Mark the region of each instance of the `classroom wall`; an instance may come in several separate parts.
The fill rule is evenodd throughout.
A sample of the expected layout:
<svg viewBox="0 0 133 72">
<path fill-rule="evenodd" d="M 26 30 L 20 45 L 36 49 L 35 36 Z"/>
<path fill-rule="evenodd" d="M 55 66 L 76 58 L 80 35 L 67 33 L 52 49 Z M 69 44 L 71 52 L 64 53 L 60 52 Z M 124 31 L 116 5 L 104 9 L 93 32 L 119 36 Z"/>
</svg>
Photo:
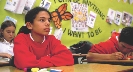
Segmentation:
<svg viewBox="0 0 133 72">
<path fill-rule="evenodd" d="M 115 29 L 117 31 L 121 28 L 125 27 L 125 26 L 121 24 L 122 25 L 110 24 L 106 23 L 106 18 L 108 11 L 109 7 L 110 8 L 114 10 L 117 10 L 121 12 L 125 11 L 130 13 L 133 14 L 133 9 L 132 11 L 133 5 L 133 4 L 129 4 L 129 2 L 124 3 L 123 0 L 119 0 L 121 1 L 119 2 L 116 0 L 48 0 L 52 2 L 51 6 L 49 10 L 51 12 L 56 10 L 54 9 L 56 9 L 62 4 L 66 3 L 68 4 L 67 9 L 67 11 L 71 12 L 70 3 L 71 2 L 86 3 L 88 6 L 88 15 L 90 11 L 92 11 L 96 13 L 97 14 L 97 18 L 96 19 L 94 28 L 89 28 L 89 31 L 87 32 L 76 32 L 71 30 L 71 20 L 66 21 L 62 20 L 62 28 L 64 32 L 61 39 L 62 44 L 67 45 L 65 46 L 69 46 L 82 40 L 88 40 L 95 44 L 95 43 L 99 43 L 99 42 L 107 40 L 111 34 L 111 31 Z M 16 27 L 17 25 L 16 33 L 18 32 L 19 28 L 25 24 L 24 21 L 24 16 L 26 15 L 22 14 L 15 14 L 6 10 L 4 10 L 4 5 L 5 7 L 6 0 L 0 0 L 0 24 L 4 21 L 5 17 L 6 16 L 10 16 L 18 20 L 17 21 Z M 36 0 L 36 1 L 33 7 L 39 6 L 39 5 L 41 1 L 42 0 Z M 52 34 L 54 34 L 55 29 L 56 29 L 52 21 L 51 24 L 51 25 L 53 28 Z M 99 13 L 99 12 L 94 9 L 97 8 L 98 8 L 100 12 L 100 14 Z M 102 17 L 100 17 L 100 15 L 102 13 Z"/>
</svg>

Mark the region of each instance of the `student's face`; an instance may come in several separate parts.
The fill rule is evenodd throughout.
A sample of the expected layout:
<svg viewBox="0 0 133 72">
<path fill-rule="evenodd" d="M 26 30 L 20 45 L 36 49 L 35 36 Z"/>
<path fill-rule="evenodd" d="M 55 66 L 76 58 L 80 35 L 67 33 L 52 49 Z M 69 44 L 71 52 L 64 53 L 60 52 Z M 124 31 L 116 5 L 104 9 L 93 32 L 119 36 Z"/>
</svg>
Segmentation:
<svg viewBox="0 0 133 72">
<path fill-rule="evenodd" d="M 36 18 L 35 18 L 33 23 L 32 26 L 32 32 L 34 32 L 41 35 L 48 35 L 50 31 L 50 17 L 48 13 L 44 11 L 40 11 L 36 16 Z"/>
<path fill-rule="evenodd" d="M 118 50 L 124 54 L 126 54 L 133 51 L 133 46 L 132 46 L 128 44 L 123 42 L 119 42 L 118 45 L 119 45 Z"/>
<path fill-rule="evenodd" d="M 10 42 L 15 36 L 15 27 L 13 26 L 9 26 L 11 27 L 7 27 L 2 31 L 3 37 L 4 37 L 6 41 Z"/>
</svg>

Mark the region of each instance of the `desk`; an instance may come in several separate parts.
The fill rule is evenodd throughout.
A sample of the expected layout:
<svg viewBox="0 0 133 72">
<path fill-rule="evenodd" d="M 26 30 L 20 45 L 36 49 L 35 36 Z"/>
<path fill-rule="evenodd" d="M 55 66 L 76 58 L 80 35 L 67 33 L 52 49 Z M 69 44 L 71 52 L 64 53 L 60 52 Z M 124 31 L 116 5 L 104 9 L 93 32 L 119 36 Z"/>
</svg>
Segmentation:
<svg viewBox="0 0 133 72">
<path fill-rule="evenodd" d="M 103 64 L 92 63 L 88 64 L 76 64 L 73 66 L 66 66 L 56 67 L 52 67 L 50 68 L 58 69 L 62 69 L 63 71 L 64 72 L 130 72 L 125 70 L 130 70 L 131 71 L 132 72 L 133 72 L 133 71 L 132 71 L 131 70 L 133 70 L 133 67 L 133 66 L 125 66 L 117 65 Z M 4 67 L 0 67 L 0 72 L 25 72 L 22 70 L 20 70 L 16 68 L 9 66 L 2 66 Z"/>
<path fill-rule="evenodd" d="M 0 59 L 0 66 L 3 65 L 9 65 L 9 62 L 4 60 L 5 59 Z"/>
<path fill-rule="evenodd" d="M 133 60 L 97 60 L 93 61 L 88 61 L 88 63 L 99 63 L 110 64 L 114 64 L 127 65 L 132 65 L 133 67 Z M 83 62 L 87 62 L 87 60 L 83 60 Z"/>
</svg>

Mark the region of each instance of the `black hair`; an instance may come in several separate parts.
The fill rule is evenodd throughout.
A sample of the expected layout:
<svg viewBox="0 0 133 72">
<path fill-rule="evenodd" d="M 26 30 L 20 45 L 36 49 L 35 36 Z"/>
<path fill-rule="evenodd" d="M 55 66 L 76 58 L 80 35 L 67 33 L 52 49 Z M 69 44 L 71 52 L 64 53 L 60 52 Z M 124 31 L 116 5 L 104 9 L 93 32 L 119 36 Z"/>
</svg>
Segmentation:
<svg viewBox="0 0 133 72">
<path fill-rule="evenodd" d="M 42 7 L 36 7 L 27 12 L 26 16 L 25 17 L 25 23 L 30 22 L 32 24 L 34 20 L 35 19 L 37 14 L 41 11 L 44 11 L 48 13 L 50 17 L 51 20 L 51 15 L 49 11 L 46 9 Z M 31 32 L 26 26 L 22 26 L 19 30 L 18 35 L 19 33 L 23 33 L 27 34 Z"/>
<path fill-rule="evenodd" d="M 1 25 L 0 32 L 0 41 L 2 41 L 3 43 L 4 39 L 2 31 L 4 31 L 4 29 L 11 26 L 15 27 L 16 30 L 16 25 L 11 21 L 9 20 L 4 21 Z"/>
<path fill-rule="evenodd" d="M 133 45 L 133 27 L 126 27 L 124 28 L 123 28 L 119 36 L 119 42 L 123 42 L 129 44 L 129 45 Z"/>
</svg>

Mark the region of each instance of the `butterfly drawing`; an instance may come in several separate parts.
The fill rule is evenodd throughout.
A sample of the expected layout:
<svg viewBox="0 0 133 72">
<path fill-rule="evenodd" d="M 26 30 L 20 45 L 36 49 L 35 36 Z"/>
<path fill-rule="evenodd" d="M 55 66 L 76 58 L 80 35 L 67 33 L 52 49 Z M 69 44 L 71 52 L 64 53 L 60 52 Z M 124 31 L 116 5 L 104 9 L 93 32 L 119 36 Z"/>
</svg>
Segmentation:
<svg viewBox="0 0 133 72">
<path fill-rule="evenodd" d="M 70 12 L 66 11 L 67 9 L 67 3 L 66 3 L 62 4 L 62 5 L 57 8 L 59 9 L 54 10 L 56 11 L 51 12 L 52 19 L 55 25 L 58 29 L 61 28 L 61 24 L 62 20 L 69 20 L 73 18 L 73 16 Z"/>
</svg>

